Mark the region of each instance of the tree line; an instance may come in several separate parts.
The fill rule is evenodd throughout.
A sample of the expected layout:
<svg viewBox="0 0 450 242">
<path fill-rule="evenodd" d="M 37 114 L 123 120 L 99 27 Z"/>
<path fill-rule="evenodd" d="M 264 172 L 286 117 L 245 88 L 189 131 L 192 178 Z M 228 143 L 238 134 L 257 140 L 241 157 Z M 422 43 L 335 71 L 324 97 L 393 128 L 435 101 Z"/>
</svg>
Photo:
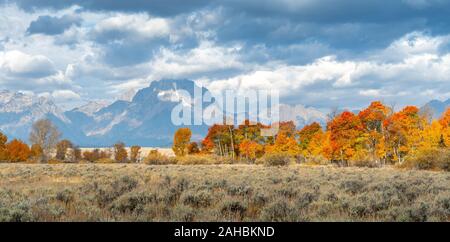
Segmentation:
<svg viewBox="0 0 450 242">
<path fill-rule="evenodd" d="M 216 124 L 210 127 L 207 134 L 201 142 L 191 142 L 192 131 L 188 128 L 180 128 L 175 132 L 172 148 L 177 157 L 214 155 L 213 159 L 226 158 L 227 163 L 231 160 L 253 163 L 259 159 L 272 155 L 281 155 L 288 156 L 299 162 L 306 162 L 322 164 L 337 163 L 343 165 L 354 165 L 377 166 L 388 164 L 403 164 L 406 160 L 418 157 L 424 157 L 428 160 L 442 159 L 450 171 L 449 151 L 450 143 L 450 107 L 445 111 L 440 118 L 433 120 L 430 110 L 420 110 L 414 106 L 407 106 L 397 112 L 377 100 L 357 114 L 347 111 L 331 113 L 324 128 L 317 121 L 297 130 L 293 121 L 279 122 L 279 132 L 273 136 L 261 136 L 261 129 L 271 127 L 266 125 L 248 120 L 237 126 L 232 125 Z M 69 140 L 60 138 L 61 134 L 53 123 L 46 118 L 35 122 L 32 126 L 29 138 L 30 146 L 21 140 L 15 139 L 8 142 L 8 138 L 0 131 L 0 161 L 13 162 L 77 162 L 81 161 L 110 163 L 111 162 L 141 162 L 141 147 L 136 145 L 127 150 L 124 143 L 118 142 L 109 149 L 91 149 L 83 151 Z M 169 159 L 157 151 L 150 151 L 146 158 L 152 164 L 163 163 Z M 176 159 L 167 162 L 177 163 Z"/>
<path fill-rule="evenodd" d="M 416 157 L 428 152 L 448 152 L 450 145 L 450 109 L 449 107 L 439 119 L 433 120 L 431 111 L 427 109 L 420 110 L 414 106 L 407 106 L 397 112 L 379 101 L 375 101 L 357 114 L 347 111 L 339 112 L 332 112 L 329 116 L 326 127 L 322 127 L 319 123 L 315 122 L 305 126 L 298 131 L 293 121 L 279 122 L 279 132 L 274 136 L 267 137 L 261 136 L 261 129 L 269 126 L 247 120 L 239 126 L 216 124 L 210 127 L 206 136 L 200 143 L 190 142 L 191 132 L 188 128 L 181 128 L 175 133 L 173 149 L 176 155 L 181 156 L 188 154 L 212 154 L 253 161 L 266 155 L 275 154 L 284 154 L 304 162 L 328 163 L 333 162 L 343 165 L 370 165 L 403 164 L 406 158 Z"/>
<path fill-rule="evenodd" d="M 61 134 L 53 123 L 47 119 L 42 119 L 35 122 L 32 126 L 29 138 L 30 146 L 21 140 L 15 139 L 8 142 L 8 137 L 0 131 L 0 161 L 9 162 L 35 162 L 39 163 L 56 162 L 78 162 L 82 160 L 90 162 L 119 162 L 123 163 L 128 162 L 134 163 L 140 161 L 141 146 L 132 146 L 128 152 L 123 142 L 118 142 L 110 149 L 95 149 L 82 151 L 81 148 L 75 145 L 69 140 L 60 138 Z"/>
</svg>

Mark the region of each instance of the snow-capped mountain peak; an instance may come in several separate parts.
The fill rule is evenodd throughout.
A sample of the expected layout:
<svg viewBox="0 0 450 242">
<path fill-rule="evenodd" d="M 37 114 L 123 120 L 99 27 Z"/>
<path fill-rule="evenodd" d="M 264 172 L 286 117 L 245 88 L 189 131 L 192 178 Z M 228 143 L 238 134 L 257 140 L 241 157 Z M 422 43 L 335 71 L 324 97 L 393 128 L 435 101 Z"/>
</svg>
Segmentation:
<svg viewBox="0 0 450 242">
<path fill-rule="evenodd" d="M 66 117 L 64 113 L 54 102 L 50 97 L 36 95 L 32 93 L 24 92 L 13 92 L 4 90 L 0 92 L 0 130 L 11 137 L 27 140 L 30 128 L 35 121 L 44 118 L 48 118 L 60 124 L 70 124 L 71 120 Z"/>
<path fill-rule="evenodd" d="M 87 103 L 79 107 L 73 109 L 72 111 L 85 113 L 86 115 L 91 116 L 98 111 L 107 106 L 110 105 L 110 101 L 104 100 L 98 100 L 94 101 L 90 101 Z"/>
<path fill-rule="evenodd" d="M 34 102 L 37 101 L 35 96 L 32 94 L 27 94 L 20 92 L 12 92 L 5 90 L 4 90 L 0 92 L 0 112 L 11 112 L 18 113 L 22 112 L 33 105 Z"/>
</svg>

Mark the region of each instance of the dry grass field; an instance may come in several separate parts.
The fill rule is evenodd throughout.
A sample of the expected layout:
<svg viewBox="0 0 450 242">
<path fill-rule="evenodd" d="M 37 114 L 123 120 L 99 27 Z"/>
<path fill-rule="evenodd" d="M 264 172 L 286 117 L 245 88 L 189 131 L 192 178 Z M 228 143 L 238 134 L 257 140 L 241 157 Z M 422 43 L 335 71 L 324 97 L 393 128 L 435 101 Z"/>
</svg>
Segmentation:
<svg viewBox="0 0 450 242">
<path fill-rule="evenodd" d="M 450 173 L 412 170 L 402 170 L 391 168 L 357 168 L 313 167 L 294 165 L 283 167 L 268 167 L 260 165 L 165 165 L 155 166 L 140 164 L 0 164 L 0 221 L 450 221 Z"/>
</svg>

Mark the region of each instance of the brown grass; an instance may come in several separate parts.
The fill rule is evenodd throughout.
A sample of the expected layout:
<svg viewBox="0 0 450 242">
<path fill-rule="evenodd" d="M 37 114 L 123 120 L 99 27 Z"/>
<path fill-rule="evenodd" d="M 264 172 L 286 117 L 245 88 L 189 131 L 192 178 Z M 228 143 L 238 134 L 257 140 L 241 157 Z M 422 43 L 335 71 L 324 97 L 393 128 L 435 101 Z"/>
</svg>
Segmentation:
<svg viewBox="0 0 450 242">
<path fill-rule="evenodd" d="M 343 168 L 293 165 L 280 167 L 272 167 L 253 165 L 163 165 L 154 166 L 139 164 L 0 164 L 0 221 L 450 221 L 450 173 L 386 168 Z"/>
</svg>

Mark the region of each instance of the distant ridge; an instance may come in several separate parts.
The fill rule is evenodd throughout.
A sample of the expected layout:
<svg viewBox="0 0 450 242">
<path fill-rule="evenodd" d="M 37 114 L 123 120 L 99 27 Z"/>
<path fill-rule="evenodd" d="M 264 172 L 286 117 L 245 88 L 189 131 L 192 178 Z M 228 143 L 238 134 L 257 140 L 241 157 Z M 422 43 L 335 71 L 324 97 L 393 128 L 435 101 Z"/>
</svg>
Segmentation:
<svg viewBox="0 0 450 242">
<path fill-rule="evenodd" d="M 442 115 L 446 109 L 446 108 L 450 107 L 450 98 L 445 101 L 433 100 L 432 100 L 427 103 L 421 107 L 422 111 L 424 108 L 430 108 L 432 112 L 434 120 L 435 119 L 436 119 L 442 116 Z"/>
</svg>

